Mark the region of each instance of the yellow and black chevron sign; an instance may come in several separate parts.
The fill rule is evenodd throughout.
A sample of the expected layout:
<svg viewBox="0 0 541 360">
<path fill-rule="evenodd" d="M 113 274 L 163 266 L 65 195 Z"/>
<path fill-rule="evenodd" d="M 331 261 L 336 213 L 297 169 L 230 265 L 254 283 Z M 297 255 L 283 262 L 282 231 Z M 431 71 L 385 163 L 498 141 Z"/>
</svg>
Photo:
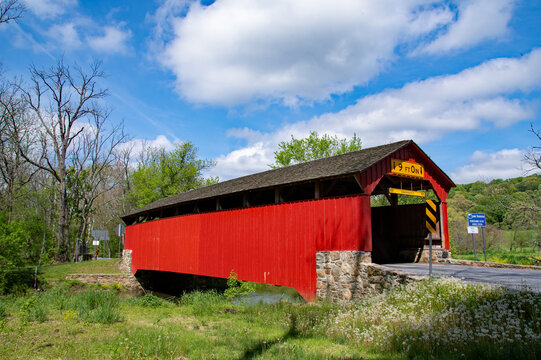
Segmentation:
<svg viewBox="0 0 541 360">
<path fill-rule="evenodd" d="M 432 200 L 426 200 L 426 227 L 430 233 L 435 233 L 436 231 L 437 215 L 437 207 L 436 203 Z"/>
</svg>

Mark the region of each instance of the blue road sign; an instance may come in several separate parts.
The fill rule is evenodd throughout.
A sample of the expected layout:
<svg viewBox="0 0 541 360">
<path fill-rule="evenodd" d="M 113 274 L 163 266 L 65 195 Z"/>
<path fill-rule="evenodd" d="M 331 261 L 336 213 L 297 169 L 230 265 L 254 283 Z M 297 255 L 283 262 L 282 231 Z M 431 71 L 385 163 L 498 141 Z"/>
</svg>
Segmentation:
<svg viewBox="0 0 541 360">
<path fill-rule="evenodd" d="M 485 214 L 483 213 L 468 213 L 467 216 L 468 222 L 468 226 L 485 227 L 486 227 L 486 221 Z"/>
</svg>

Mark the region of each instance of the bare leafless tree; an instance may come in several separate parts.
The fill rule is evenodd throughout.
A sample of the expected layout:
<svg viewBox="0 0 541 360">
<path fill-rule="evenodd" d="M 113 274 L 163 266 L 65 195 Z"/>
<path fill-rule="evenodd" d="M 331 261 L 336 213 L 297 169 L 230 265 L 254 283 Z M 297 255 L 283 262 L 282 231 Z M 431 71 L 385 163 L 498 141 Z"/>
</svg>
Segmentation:
<svg viewBox="0 0 541 360">
<path fill-rule="evenodd" d="M 135 142 L 126 142 L 122 147 L 117 150 L 117 166 L 120 170 L 123 182 L 123 192 L 125 196 L 130 190 L 130 169 L 132 157 L 134 155 L 135 147 Z"/>
<path fill-rule="evenodd" d="M 17 0 L 0 0 L 0 23 L 6 23 L 10 21 L 17 20 L 22 17 L 23 13 L 26 9 L 24 5 L 21 1 Z"/>
<path fill-rule="evenodd" d="M 30 124 L 28 121 L 26 107 L 20 92 L 18 84 L 1 79 L 0 82 L 0 195 L 2 195 L 2 203 L 8 214 L 8 222 L 12 221 L 12 213 L 14 201 L 20 196 L 20 190 L 30 181 L 37 170 L 30 168 L 28 163 L 23 159 L 18 149 L 22 147 L 26 151 L 30 145 L 31 141 L 28 137 Z"/>
<path fill-rule="evenodd" d="M 531 122 L 529 131 L 536 136 L 538 141 L 538 145 L 533 145 L 530 150 L 525 156 L 525 160 L 531 167 L 530 171 L 536 169 L 541 169 L 541 130 L 534 128 L 533 122 Z"/>
<path fill-rule="evenodd" d="M 68 260 L 69 239 L 68 234 L 68 194 L 67 190 L 68 162 L 72 155 L 75 143 L 83 140 L 78 138 L 85 132 L 85 125 L 92 122 L 96 118 L 103 118 L 108 116 L 99 105 L 99 101 L 107 95 L 107 90 L 98 88 L 97 81 L 104 76 L 97 61 L 86 71 L 76 65 L 72 70 L 60 60 L 48 70 L 39 69 L 34 66 L 30 67 L 31 77 L 31 87 L 27 89 L 21 89 L 30 113 L 38 124 L 37 133 L 41 149 L 40 156 L 34 151 L 27 151 L 19 149 L 22 156 L 30 163 L 36 167 L 50 173 L 58 184 L 58 217 L 56 233 L 58 253 L 57 258 L 60 262 Z"/>
<path fill-rule="evenodd" d="M 107 122 L 109 111 L 102 110 L 97 114 L 93 114 L 91 121 L 75 143 L 71 161 L 74 177 L 78 180 L 70 192 L 72 193 L 77 206 L 79 224 L 78 228 L 77 237 L 83 240 L 87 231 L 89 217 L 95 209 L 94 204 L 97 198 L 120 185 L 121 177 L 113 167 L 118 160 L 119 153 L 118 148 L 127 138 L 124 132 L 123 124 L 115 124 L 108 126 Z"/>
</svg>

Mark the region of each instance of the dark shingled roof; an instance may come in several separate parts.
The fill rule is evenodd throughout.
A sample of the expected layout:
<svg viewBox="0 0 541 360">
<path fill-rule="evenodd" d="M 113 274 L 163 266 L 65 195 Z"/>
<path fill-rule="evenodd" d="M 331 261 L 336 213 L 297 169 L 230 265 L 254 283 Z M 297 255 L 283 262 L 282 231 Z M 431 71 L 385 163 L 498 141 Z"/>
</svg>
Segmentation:
<svg viewBox="0 0 541 360">
<path fill-rule="evenodd" d="M 410 139 L 385 145 L 377 146 L 335 156 L 275 169 L 222 182 L 212 185 L 192 190 L 155 201 L 124 216 L 123 218 L 133 217 L 153 210 L 193 201 L 252 190 L 268 188 L 320 179 L 337 177 L 361 172 L 377 162 L 412 142 Z"/>
</svg>

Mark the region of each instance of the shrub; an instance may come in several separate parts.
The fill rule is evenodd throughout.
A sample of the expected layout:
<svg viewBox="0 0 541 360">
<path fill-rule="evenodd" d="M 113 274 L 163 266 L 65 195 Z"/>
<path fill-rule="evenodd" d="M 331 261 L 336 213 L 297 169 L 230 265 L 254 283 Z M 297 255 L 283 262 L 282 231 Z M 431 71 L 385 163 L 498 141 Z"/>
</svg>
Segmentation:
<svg viewBox="0 0 541 360">
<path fill-rule="evenodd" d="M 24 323 L 29 321 L 44 322 L 47 320 L 48 314 L 48 309 L 46 304 L 40 296 L 35 295 L 25 299 L 19 311 L 19 319 Z"/>
<path fill-rule="evenodd" d="M 24 294 L 27 290 L 32 288 L 34 284 L 34 268 L 9 268 L 0 270 L 0 295 L 11 294 L 15 294 L 19 295 Z"/>
<path fill-rule="evenodd" d="M 234 298 L 239 297 L 250 294 L 250 293 L 255 292 L 255 288 L 254 284 L 247 282 L 238 280 L 237 275 L 232 269 L 228 278 L 227 283 L 228 288 L 225 290 L 224 294 L 229 301 L 233 300 Z"/>
<path fill-rule="evenodd" d="M 0 213 L 0 295 L 12 293 L 23 293 L 34 285 L 34 268 L 29 268 L 25 267 L 29 261 L 26 257 L 29 252 L 28 231 L 26 223 L 14 221 L 8 223 L 7 218 L 5 213 Z"/>
</svg>

